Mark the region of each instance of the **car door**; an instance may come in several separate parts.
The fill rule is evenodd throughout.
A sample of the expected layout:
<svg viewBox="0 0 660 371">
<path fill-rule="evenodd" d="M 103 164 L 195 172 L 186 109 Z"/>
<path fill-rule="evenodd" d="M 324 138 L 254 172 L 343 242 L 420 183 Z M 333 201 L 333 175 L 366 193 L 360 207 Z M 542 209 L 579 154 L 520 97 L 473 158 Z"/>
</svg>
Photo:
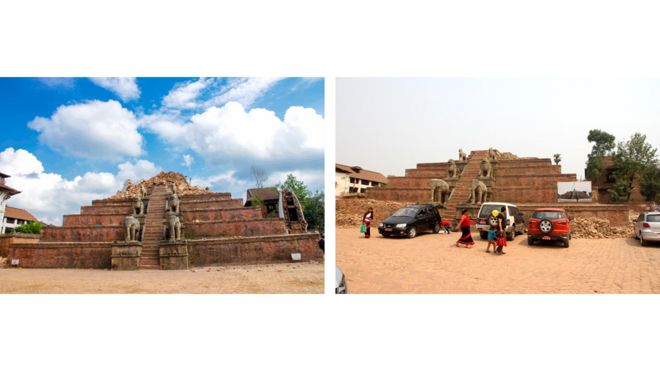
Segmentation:
<svg viewBox="0 0 660 371">
<path fill-rule="evenodd" d="M 426 209 L 427 208 L 421 208 L 416 218 L 417 222 L 417 227 L 419 231 L 422 231 L 428 229 L 428 224 L 427 226 L 428 220 L 428 213 Z"/>
</svg>

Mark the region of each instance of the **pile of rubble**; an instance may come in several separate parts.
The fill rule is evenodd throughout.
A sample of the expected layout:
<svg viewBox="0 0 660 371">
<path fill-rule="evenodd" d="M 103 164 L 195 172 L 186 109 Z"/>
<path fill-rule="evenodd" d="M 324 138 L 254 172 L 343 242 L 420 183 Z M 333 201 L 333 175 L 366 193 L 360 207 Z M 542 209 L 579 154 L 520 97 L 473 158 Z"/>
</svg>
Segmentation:
<svg viewBox="0 0 660 371">
<path fill-rule="evenodd" d="M 114 199 L 126 199 L 138 197 L 142 184 L 147 191 L 148 189 L 155 185 L 168 185 L 172 184 L 175 186 L 176 192 L 179 196 L 186 195 L 193 195 L 210 193 L 208 190 L 200 187 L 191 185 L 187 180 L 184 175 L 176 172 L 161 172 L 154 177 L 135 183 L 128 179 L 123 189 L 113 196 L 109 198 Z"/>
<path fill-rule="evenodd" d="M 603 218 L 589 217 L 577 217 L 571 222 L 572 236 L 576 238 L 596 239 L 605 238 L 626 238 L 634 235 L 632 222 L 625 226 L 611 226 L 609 220 Z"/>
<path fill-rule="evenodd" d="M 398 209 L 406 205 L 405 203 L 390 201 L 385 201 L 362 198 L 347 197 L 345 198 L 336 198 L 336 225 L 342 227 L 358 227 L 362 222 L 362 217 L 369 207 L 372 207 L 374 212 L 374 219 L 372 223 L 372 227 L 376 227 L 380 221 L 386 218 Z"/>
<path fill-rule="evenodd" d="M 497 151 L 495 154 L 495 159 L 499 161 L 500 160 L 515 160 L 520 158 L 514 154 L 510 152 L 501 152 Z"/>
</svg>

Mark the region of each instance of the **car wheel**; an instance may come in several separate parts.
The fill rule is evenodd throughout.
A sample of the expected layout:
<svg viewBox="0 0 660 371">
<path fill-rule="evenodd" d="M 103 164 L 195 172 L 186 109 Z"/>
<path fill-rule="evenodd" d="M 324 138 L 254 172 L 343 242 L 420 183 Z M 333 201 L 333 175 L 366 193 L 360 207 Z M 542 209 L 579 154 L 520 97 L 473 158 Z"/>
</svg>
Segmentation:
<svg viewBox="0 0 660 371">
<path fill-rule="evenodd" d="M 416 231 L 415 227 L 411 227 L 408 233 L 408 237 L 410 238 L 414 238 L 416 235 Z"/>
<path fill-rule="evenodd" d="M 433 233 L 437 234 L 438 233 L 440 232 L 440 225 L 436 223 L 433 228 Z"/>
<path fill-rule="evenodd" d="M 512 241 L 514 240 L 516 235 L 515 232 L 515 224 L 513 227 L 512 225 L 512 229 L 510 233 L 505 233 L 507 241 Z"/>
<path fill-rule="evenodd" d="M 527 242 L 529 246 L 533 246 L 534 244 L 534 239 L 530 237 L 528 237 Z"/>
<path fill-rule="evenodd" d="M 485 240 L 485 238 L 486 240 L 488 236 L 488 232 L 480 231 L 480 238 Z"/>
<path fill-rule="evenodd" d="M 569 240 L 567 239 L 563 241 L 563 246 L 564 248 L 568 248 L 570 245 Z"/>
<path fill-rule="evenodd" d="M 648 246 L 648 242 L 645 240 L 643 238 L 640 233 L 640 242 L 641 246 Z"/>
</svg>

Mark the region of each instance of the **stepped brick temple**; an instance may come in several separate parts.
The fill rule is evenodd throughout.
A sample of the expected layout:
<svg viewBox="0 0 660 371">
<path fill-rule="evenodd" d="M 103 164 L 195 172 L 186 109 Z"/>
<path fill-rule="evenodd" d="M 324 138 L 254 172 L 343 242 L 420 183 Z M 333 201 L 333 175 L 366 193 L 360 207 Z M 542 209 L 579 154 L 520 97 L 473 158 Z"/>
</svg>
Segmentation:
<svg viewBox="0 0 660 371">
<path fill-rule="evenodd" d="M 91 206 L 82 206 L 80 215 L 64 215 L 62 227 L 45 227 L 39 242 L 14 244 L 9 247 L 9 262 L 28 268 L 94 268 L 123 270 L 140 269 L 186 269 L 192 266 L 286 262 L 290 262 L 294 256 L 303 261 L 322 259 L 322 252 L 318 247 L 319 233 L 309 233 L 298 199 L 289 191 L 280 192 L 278 213 L 267 213 L 263 206 L 244 207 L 241 199 L 233 199 L 229 193 L 215 193 L 190 185 L 182 174 L 175 173 L 163 173 L 135 184 L 129 182 L 123 191 L 107 199 L 93 201 Z"/>
<path fill-rule="evenodd" d="M 389 176 L 387 187 L 367 188 L 366 197 L 372 199 L 416 203 L 441 203 L 447 208 L 442 213 L 444 218 L 459 218 L 460 210 L 467 208 L 473 216 L 478 211 L 480 203 L 486 201 L 515 203 L 528 217 L 535 208 L 556 206 L 566 209 L 572 216 L 595 217 L 608 218 L 613 225 L 622 225 L 628 223 L 628 209 L 625 205 L 599 204 L 595 198 L 593 203 L 558 203 L 557 182 L 577 182 L 576 174 L 562 174 L 560 165 L 553 165 L 550 158 L 521 158 L 509 153 L 503 153 L 491 148 L 487 150 L 476 150 L 467 155 L 459 149 L 459 159 L 435 163 L 418 163 L 415 169 L 405 169 L 405 176 Z"/>
</svg>

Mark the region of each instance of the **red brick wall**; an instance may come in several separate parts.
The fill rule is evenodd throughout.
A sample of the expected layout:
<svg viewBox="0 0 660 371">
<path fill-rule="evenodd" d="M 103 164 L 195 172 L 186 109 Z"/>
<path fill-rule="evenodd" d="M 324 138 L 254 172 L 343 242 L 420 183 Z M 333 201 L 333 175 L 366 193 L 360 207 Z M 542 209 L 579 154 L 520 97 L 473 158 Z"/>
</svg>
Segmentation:
<svg viewBox="0 0 660 371">
<path fill-rule="evenodd" d="M 4 257 L 8 256 L 9 250 L 10 245 L 20 243 L 33 243 L 38 242 L 40 236 L 36 235 L 2 235 L 0 238 L 0 256 Z"/>
<path fill-rule="evenodd" d="M 561 174 L 561 167 L 553 165 L 554 166 L 548 166 L 532 168 L 528 167 L 518 167 L 500 168 L 498 167 L 494 168 L 493 173 L 495 177 L 503 176 L 526 175 L 554 174 L 557 175 Z"/>
<path fill-rule="evenodd" d="M 413 203 L 422 202 L 430 202 L 432 194 L 430 188 L 423 189 L 407 188 L 396 189 L 384 188 L 368 188 L 366 193 L 367 197 L 378 200 L 388 200 L 402 202 L 409 202 Z"/>
<path fill-rule="evenodd" d="M 564 209 L 571 217 L 595 217 L 607 219 L 610 221 L 611 225 L 626 225 L 629 223 L 628 218 L 628 205 L 587 204 L 565 203 L 552 203 L 550 204 L 520 204 L 518 205 L 520 209 L 525 215 L 526 220 L 530 217 L 535 209 L 545 207 L 555 207 Z"/>
<path fill-rule="evenodd" d="M 123 225 L 128 214 L 108 214 L 94 215 L 88 214 L 90 215 L 63 215 L 63 227 L 72 226 L 93 226 L 98 224 L 103 225 Z"/>
<path fill-rule="evenodd" d="M 185 212 L 189 210 L 210 209 L 220 209 L 235 208 L 242 207 L 243 203 L 241 199 L 230 199 L 226 200 L 200 201 L 181 201 L 181 211 Z"/>
<path fill-rule="evenodd" d="M 557 182 L 573 182 L 577 180 L 574 174 L 565 174 L 561 175 L 551 174 L 541 174 L 539 175 L 506 175 L 504 176 L 500 175 L 495 178 L 497 187 L 520 186 L 550 186 L 554 187 L 556 193 L 557 186 Z"/>
<path fill-rule="evenodd" d="M 219 193 L 214 193 L 195 195 L 188 195 L 180 196 L 180 200 L 183 201 L 207 200 L 224 200 L 231 199 L 231 193 L 225 192 L 217 192 Z"/>
<path fill-rule="evenodd" d="M 184 223 L 189 223 L 196 220 L 201 221 L 236 221 L 247 220 L 262 219 L 263 215 L 260 207 L 250 207 L 246 208 L 229 209 L 207 210 L 190 210 L 182 213 Z"/>
<path fill-rule="evenodd" d="M 46 227 L 43 232 L 41 241 L 50 242 L 62 241 L 75 242 L 81 241 L 86 242 L 99 241 L 109 241 L 124 240 L 125 236 L 125 230 L 123 226 L 106 226 L 96 227 L 82 226 L 80 227 Z"/>
<path fill-rule="evenodd" d="M 425 188 L 429 189 L 429 182 L 433 179 L 437 179 L 439 178 L 427 177 L 390 177 L 388 183 L 387 188 Z"/>
<path fill-rule="evenodd" d="M 110 205 L 108 206 L 81 206 L 81 214 L 89 215 L 108 214 L 122 214 L 127 215 L 133 212 L 133 205 Z"/>
<path fill-rule="evenodd" d="M 15 244 L 10 247 L 8 262 L 15 258 L 20 259 L 19 267 L 30 268 L 86 268 L 109 269 L 111 265 L 111 253 L 112 249 L 110 243 L 42 243 L 31 244 Z"/>
<path fill-rule="evenodd" d="M 301 252 L 303 261 L 322 259 L 323 253 L 318 247 L 319 234 L 315 234 L 291 235 L 272 237 L 266 237 L 227 239 L 189 240 L 188 248 L 190 265 L 197 266 L 224 264 L 248 264 L 257 263 L 290 262 L 291 258 L 290 253 Z"/>
<path fill-rule="evenodd" d="M 286 234 L 286 228 L 282 220 L 278 219 L 269 218 L 247 221 L 238 221 L 234 222 L 220 221 L 189 223 L 185 223 L 185 238 L 192 239 L 208 237 L 262 236 L 282 234 Z"/>
<path fill-rule="evenodd" d="M 405 175 L 411 177 L 427 177 L 440 178 L 444 178 L 448 176 L 448 169 L 405 169 Z"/>
</svg>

